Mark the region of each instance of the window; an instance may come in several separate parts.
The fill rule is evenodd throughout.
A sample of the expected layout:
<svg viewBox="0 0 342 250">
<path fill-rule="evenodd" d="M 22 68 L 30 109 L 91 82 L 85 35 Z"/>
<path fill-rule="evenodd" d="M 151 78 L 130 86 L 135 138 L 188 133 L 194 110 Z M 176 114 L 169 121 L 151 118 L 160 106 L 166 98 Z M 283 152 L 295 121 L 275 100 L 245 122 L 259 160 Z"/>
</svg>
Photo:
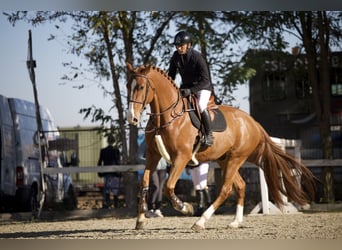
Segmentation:
<svg viewBox="0 0 342 250">
<path fill-rule="evenodd" d="M 268 73 L 267 75 L 266 73 L 263 82 L 263 97 L 265 101 L 270 101 L 281 100 L 286 98 L 285 86 L 285 82 L 286 76 L 282 73 Z"/>
<path fill-rule="evenodd" d="M 341 96 L 342 94 L 342 83 L 338 83 L 336 84 L 332 84 L 331 87 L 331 94 L 334 96 Z"/>
<path fill-rule="evenodd" d="M 297 98 L 303 99 L 304 98 L 311 96 L 312 92 L 312 88 L 307 79 L 297 79 L 295 83 L 296 85 L 296 94 Z"/>
<path fill-rule="evenodd" d="M 331 78 L 332 76 L 331 92 L 332 96 L 342 96 L 342 71 L 339 67 L 337 70 L 337 68 L 333 70 L 332 74 Z"/>
<path fill-rule="evenodd" d="M 342 72 L 341 68 L 333 68 L 332 72 L 331 73 L 331 95 L 334 96 L 342 96 Z"/>
</svg>

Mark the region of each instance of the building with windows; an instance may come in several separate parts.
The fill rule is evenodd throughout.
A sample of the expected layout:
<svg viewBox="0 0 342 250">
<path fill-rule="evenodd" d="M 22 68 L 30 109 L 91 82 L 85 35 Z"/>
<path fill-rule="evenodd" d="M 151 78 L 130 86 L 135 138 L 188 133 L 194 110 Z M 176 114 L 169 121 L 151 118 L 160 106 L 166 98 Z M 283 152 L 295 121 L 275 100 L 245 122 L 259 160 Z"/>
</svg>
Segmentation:
<svg viewBox="0 0 342 250">
<path fill-rule="evenodd" d="M 316 120 L 316 116 L 313 103 L 312 91 L 307 74 L 307 66 L 305 55 L 294 53 L 283 53 L 264 50 L 255 50 L 247 52 L 247 56 L 253 56 L 254 65 L 257 69 L 257 73 L 254 78 L 250 80 L 249 84 L 250 94 L 250 113 L 266 130 L 271 136 L 276 137 L 290 139 L 299 139 L 302 143 L 302 150 L 301 155 L 303 159 L 317 159 L 322 158 L 321 144 L 319 130 Z M 342 158 L 342 52 L 332 52 L 330 60 L 330 79 L 331 83 L 330 87 L 331 127 L 331 132 L 334 149 L 334 158 Z"/>
</svg>

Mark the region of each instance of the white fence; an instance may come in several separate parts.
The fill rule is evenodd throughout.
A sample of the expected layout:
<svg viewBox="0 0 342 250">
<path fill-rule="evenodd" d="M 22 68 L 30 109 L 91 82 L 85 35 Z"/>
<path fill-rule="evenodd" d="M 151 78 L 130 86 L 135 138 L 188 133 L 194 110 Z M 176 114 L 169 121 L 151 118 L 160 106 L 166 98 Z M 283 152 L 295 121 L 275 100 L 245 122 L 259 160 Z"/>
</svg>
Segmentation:
<svg viewBox="0 0 342 250">
<path fill-rule="evenodd" d="M 259 170 L 261 200 L 249 214 L 258 214 L 260 213 L 265 214 L 294 213 L 298 213 L 297 207 L 293 204 L 287 201 L 287 197 L 284 196 L 285 206 L 281 209 L 279 208 L 269 201 L 268 189 L 263 172 L 259 167 Z M 100 167 L 96 166 L 82 167 L 74 167 L 52 168 L 45 168 L 43 172 L 47 174 L 66 173 L 86 173 L 109 172 L 136 172 L 144 169 L 146 165 L 138 164 L 136 165 L 120 165 L 104 166 Z M 309 168 L 324 167 L 342 167 L 342 159 L 338 159 L 328 160 L 318 159 L 320 160 L 301 160 L 302 163 Z M 257 166 L 251 163 L 246 162 L 243 167 L 246 168 L 258 168 Z M 209 165 L 214 168 L 220 168 L 216 163 Z M 218 180 L 214 182 L 219 183 Z M 133 194 L 132 197 L 136 197 Z"/>
<path fill-rule="evenodd" d="M 93 166 L 85 167 L 87 166 L 77 167 L 72 167 L 52 168 L 45 168 L 44 171 L 45 174 L 67 173 L 87 173 L 108 172 L 135 172 L 140 170 L 144 170 L 145 166 L 146 165 L 139 164 L 135 164 L 137 165 L 118 165 L 100 166 L 102 167 L 97 166 Z"/>
<path fill-rule="evenodd" d="M 86 173 L 109 172 L 134 172 L 144 170 L 145 165 L 139 164 L 133 165 L 116 165 L 97 167 L 99 166 L 79 167 L 73 167 L 51 168 L 45 168 L 44 171 L 45 174 L 69 173 Z M 319 167 L 342 167 L 342 159 L 335 159 L 331 160 L 321 159 L 315 160 L 300 160 L 304 165 L 310 168 Z M 244 167 L 258 167 L 251 163 L 247 162 L 244 165 Z M 220 168 L 212 163 L 211 167 Z"/>
</svg>

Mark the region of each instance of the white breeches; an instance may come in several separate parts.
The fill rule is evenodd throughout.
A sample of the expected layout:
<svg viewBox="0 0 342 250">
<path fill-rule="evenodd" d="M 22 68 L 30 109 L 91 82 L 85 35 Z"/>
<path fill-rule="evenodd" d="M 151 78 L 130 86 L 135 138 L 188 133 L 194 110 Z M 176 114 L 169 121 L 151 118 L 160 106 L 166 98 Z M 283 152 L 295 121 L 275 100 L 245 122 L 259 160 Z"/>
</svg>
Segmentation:
<svg viewBox="0 0 342 250">
<path fill-rule="evenodd" d="M 193 184 L 195 188 L 195 190 L 202 190 L 206 188 L 207 186 L 207 178 L 209 167 L 209 163 L 201 163 L 199 166 L 192 169 L 191 173 Z"/>
<path fill-rule="evenodd" d="M 207 90 L 201 90 L 197 92 L 196 91 L 196 95 L 199 103 L 199 108 L 201 114 L 207 107 L 207 105 L 209 101 L 211 95 L 211 91 Z"/>
</svg>

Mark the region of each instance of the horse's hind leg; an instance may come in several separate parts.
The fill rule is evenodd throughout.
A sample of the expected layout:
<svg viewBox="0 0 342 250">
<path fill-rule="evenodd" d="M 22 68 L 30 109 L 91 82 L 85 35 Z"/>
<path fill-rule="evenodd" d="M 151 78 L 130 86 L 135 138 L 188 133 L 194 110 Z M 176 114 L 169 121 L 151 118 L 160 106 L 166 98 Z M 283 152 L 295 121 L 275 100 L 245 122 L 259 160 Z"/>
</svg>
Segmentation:
<svg viewBox="0 0 342 250">
<path fill-rule="evenodd" d="M 241 181 L 242 179 L 238 172 L 238 170 L 247 158 L 241 157 L 238 158 L 233 158 L 229 163 L 227 159 L 225 163 L 221 162 L 223 171 L 224 172 L 222 177 L 223 179 L 223 183 L 220 192 L 218 196 L 212 205 L 204 212 L 200 218 L 191 228 L 195 231 L 199 231 L 205 229 L 205 222 L 209 220 L 214 213 L 222 204 L 228 197 L 231 194 L 234 183 L 234 187 L 239 187 L 236 189 L 240 190 L 239 194 L 243 194 L 243 195 L 239 196 L 243 200 L 244 194 L 244 186 Z M 236 213 L 240 216 L 243 212 L 243 203 L 242 201 L 242 205 Z"/>
<path fill-rule="evenodd" d="M 239 173 L 238 171 L 235 176 L 233 185 L 235 190 L 238 197 L 237 201 L 236 214 L 233 221 L 229 224 L 229 227 L 238 228 L 239 226 L 243 221 L 244 200 L 245 196 L 245 192 L 246 184 L 245 182 Z"/>
</svg>

